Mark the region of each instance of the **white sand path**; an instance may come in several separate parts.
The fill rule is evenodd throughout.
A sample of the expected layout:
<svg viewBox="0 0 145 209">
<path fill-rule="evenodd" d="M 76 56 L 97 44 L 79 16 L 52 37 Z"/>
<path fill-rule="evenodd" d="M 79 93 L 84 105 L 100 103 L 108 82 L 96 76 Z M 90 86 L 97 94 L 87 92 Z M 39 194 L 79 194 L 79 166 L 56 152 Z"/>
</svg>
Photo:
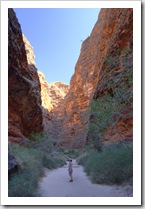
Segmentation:
<svg viewBox="0 0 145 209">
<path fill-rule="evenodd" d="M 45 169 L 45 176 L 40 180 L 39 185 L 39 196 L 44 197 L 121 197 L 126 196 L 128 195 L 124 193 L 124 191 L 119 188 L 120 187 L 95 184 L 91 183 L 91 182 L 88 178 L 83 170 L 83 167 L 77 164 L 75 160 L 73 160 L 73 182 L 69 182 L 70 179 L 68 173 L 68 165 L 66 165 L 60 168 L 52 170 Z"/>
</svg>

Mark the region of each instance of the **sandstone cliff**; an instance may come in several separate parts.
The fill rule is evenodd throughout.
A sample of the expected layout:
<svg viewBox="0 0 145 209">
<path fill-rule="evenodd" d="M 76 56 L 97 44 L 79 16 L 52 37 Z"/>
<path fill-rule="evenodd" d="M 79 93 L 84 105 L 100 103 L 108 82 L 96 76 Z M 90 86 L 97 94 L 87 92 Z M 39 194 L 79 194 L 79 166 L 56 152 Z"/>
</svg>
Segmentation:
<svg viewBox="0 0 145 209">
<path fill-rule="evenodd" d="M 37 70 L 34 65 L 33 57 L 32 55 L 31 61 L 27 59 L 26 51 L 30 51 L 25 46 L 20 25 L 13 10 L 14 9 L 8 9 L 8 68 L 8 118 L 9 134 L 8 132 L 9 137 L 9 141 L 14 142 L 25 143 L 26 138 L 30 136 L 32 132 L 39 132 L 43 130 L 43 121 L 41 104 L 40 89 L 40 84 L 38 75 Z"/>
<path fill-rule="evenodd" d="M 69 90 L 69 85 L 62 82 L 53 82 L 49 84 L 48 83 L 47 89 L 48 87 L 48 94 L 51 99 L 51 102 L 52 106 L 51 111 L 55 117 L 56 116 L 58 118 L 63 118 L 65 113 L 65 109 L 64 102 L 65 97 Z"/>
<path fill-rule="evenodd" d="M 112 142 L 114 141 L 132 137 L 132 63 L 133 55 L 132 57 L 133 31 L 132 25 L 133 23 L 133 9 L 101 9 L 98 20 L 93 29 L 90 36 L 83 42 L 79 58 L 76 65 L 74 74 L 70 83 L 70 89 L 65 99 L 65 116 L 59 142 L 60 145 L 68 147 L 81 147 L 86 143 L 86 139 L 90 141 L 91 140 L 98 141 L 104 143 L 104 140 Z"/>
<path fill-rule="evenodd" d="M 133 9 L 113 9 L 113 11 L 109 11 L 108 15 L 114 23 L 114 31 L 110 40 L 107 48 L 105 57 L 102 63 L 101 72 L 100 70 L 99 78 L 96 89 L 94 94 L 93 101 L 95 103 L 96 107 L 95 111 L 97 112 L 95 124 L 97 125 L 98 129 L 98 135 L 100 140 L 103 139 L 103 143 L 111 143 L 116 141 L 125 140 L 129 141 L 133 139 Z M 100 122 L 102 123 L 100 126 Z"/>
<path fill-rule="evenodd" d="M 23 40 L 25 45 L 27 60 L 29 69 L 29 73 L 33 76 L 34 80 L 34 82 L 38 80 L 36 79 L 39 78 L 40 86 L 40 93 L 42 109 L 43 123 L 44 131 L 55 141 L 56 141 L 60 132 L 61 124 L 61 120 L 60 120 L 64 115 L 64 105 L 63 101 L 65 97 L 65 96 L 69 89 L 69 85 L 66 84 L 62 82 L 53 82 L 49 84 L 47 82 L 42 72 L 36 70 L 34 58 L 34 53 L 33 48 L 23 33 Z"/>
<path fill-rule="evenodd" d="M 50 134 L 55 141 L 58 139 L 58 145 L 71 148 L 79 148 L 85 145 L 86 141 L 90 142 L 94 141 L 95 146 L 99 146 L 105 143 L 109 143 L 120 140 L 132 140 L 133 116 L 132 106 L 133 98 L 132 86 L 133 80 L 133 9 L 101 9 L 98 20 L 93 29 L 90 35 L 82 44 L 80 55 L 75 68 L 75 72 L 70 81 L 70 86 L 61 82 L 47 83 L 43 74 L 37 71 L 35 66 L 33 49 L 26 37 L 22 34 L 20 26 L 12 9 L 9 9 L 9 140 L 13 142 L 22 142 L 33 133 L 41 132 L 43 130 Z"/>
<path fill-rule="evenodd" d="M 32 133 L 37 133 L 43 131 L 47 132 L 48 134 L 56 139 L 59 135 L 61 124 L 61 119 L 64 115 L 64 111 L 63 100 L 65 96 L 69 89 L 69 85 L 65 84 L 62 82 L 55 82 L 48 84 L 43 74 L 35 68 L 34 53 L 33 48 L 25 36 L 22 32 L 20 25 L 13 10 L 9 8 L 9 82 L 9 141 L 13 142 L 26 143 L 27 138 L 30 138 Z"/>
<path fill-rule="evenodd" d="M 69 85 L 66 84 L 62 82 L 57 82 L 47 83 L 45 77 L 42 72 L 38 71 L 38 75 L 40 80 L 41 88 L 41 93 L 42 105 L 45 109 L 49 111 L 51 115 L 55 116 L 59 118 L 64 116 L 64 102 L 63 102 L 66 95 L 69 90 Z"/>
<path fill-rule="evenodd" d="M 66 84 L 62 82 L 55 82 L 48 84 L 45 78 L 45 77 L 42 72 L 38 71 L 38 75 L 40 80 L 41 91 L 41 95 L 43 111 L 43 119 L 44 131 L 50 135 L 53 139 L 55 141 L 57 140 L 58 136 L 60 133 L 61 125 L 61 121 L 64 116 L 64 111 L 65 109 L 63 101 L 65 97 L 65 96 L 69 89 L 69 85 Z"/>
</svg>

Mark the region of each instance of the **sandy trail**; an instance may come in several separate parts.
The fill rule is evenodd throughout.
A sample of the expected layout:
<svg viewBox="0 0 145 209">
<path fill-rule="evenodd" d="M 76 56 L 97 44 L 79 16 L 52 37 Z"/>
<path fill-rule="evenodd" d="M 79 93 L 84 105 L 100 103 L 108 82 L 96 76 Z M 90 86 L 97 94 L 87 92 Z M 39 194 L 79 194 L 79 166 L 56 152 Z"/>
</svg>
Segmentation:
<svg viewBox="0 0 145 209">
<path fill-rule="evenodd" d="M 118 188 L 114 186 L 108 186 L 104 185 L 92 184 L 88 178 L 83 170 L 83 167 L 77 164 L 75 160 L 73 160 L 73 182 L 69 182 L 70 179 L 68 173 L 68 165 L 66 165 L 60 168 L 51 171 L 47 169 L 45 169 L 45 176 L 40 180 L 39 185 L 39 196 L 44 197 L 121 197 L 126 196 L 123 191 Z"/>
</svg>

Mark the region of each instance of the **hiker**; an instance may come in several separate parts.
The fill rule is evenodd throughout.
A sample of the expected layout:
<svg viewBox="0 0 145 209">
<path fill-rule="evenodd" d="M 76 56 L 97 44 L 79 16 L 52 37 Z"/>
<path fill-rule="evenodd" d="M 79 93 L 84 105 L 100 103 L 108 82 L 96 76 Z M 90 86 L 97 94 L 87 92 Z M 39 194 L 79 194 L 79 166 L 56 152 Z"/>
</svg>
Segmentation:
<svg viewBox="0 0 145 209">
<path fill-rule="evenodd" d="M 71 179 L 70 178 L 70 182 L 73 182 L 72 173 L 73 173 L 72 164 L 72 160 L 70 158 L 68 168 L 69 175 Z"/>
</svg>

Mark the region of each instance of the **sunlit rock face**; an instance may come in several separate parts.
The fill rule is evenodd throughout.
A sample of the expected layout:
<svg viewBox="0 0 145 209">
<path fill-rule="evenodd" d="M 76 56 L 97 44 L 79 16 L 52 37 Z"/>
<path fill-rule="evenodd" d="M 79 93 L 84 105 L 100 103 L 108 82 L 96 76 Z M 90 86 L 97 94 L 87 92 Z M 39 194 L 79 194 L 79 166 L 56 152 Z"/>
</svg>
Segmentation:
<svg viewBox="0 0 145 209">
<path fill-rule="evenodd" d="M 63 118 L 65 114 L 65 110 L 64 101 L 65 97 L 69 90 L 69 85 L 62 82 L 53 82 L 49 84 L 48 84 L 47 88 L 48 90 L 48 94 L 51 99 L 51 104 L 52 106 L 51 111 L 54 117 L 55 116 L 59 118 Z"/>
<path fill-rule="evenodd" d="M 64 102 L 63 102 L 66 95 L 69 89 L 69 85 L 62 82 L 57 82 L 47 83 L 45 77 L 42 72 L 38 71 L 39 79 L 40 79 L 41 89 L 41 93 L 42 105 L 45 109 L 49 111 L 52 116 L 61 117 L 61 118 L 64 117 Z"/>
<path fill-rule="evenodd" d="M 64 103 L 65 107 L 65 117 L 62 126 L 62 130 L 60 135 L 58 144 L 62 146 L 71 147 L 81 147 L 85 145 L 86 141 L 92 138 L 90 133 L 91 117 L 96 118 L 94 123 L 97 130 L 96 137 L 103 137 L 106 143 L 113 141 L 125 139 L 127 137 L 132 138 L 132 59 L 133 29 L 132 25 L 133 21 L 133 9 L 101 9 L 98 20 L 93 29 L 90 35 L 82 44 L 80 55 L 75 68 L 75 72 L 70 81 L 70 89 L 66 96 Z M 112 104 L 116 105 L 117 113 L 121 117 L 115 116 L 115 110 L 110 117 L 112 118 L 106 125 L 103 130 L 104 135 L 99 132 L 98 123 L 102 123 L 96 119 L 97 114 L 89 108 L 89 104 L 95 101 L 99 103 L 101 98 L 107 94 L 116 100 L 116 104 L 113 100 Z M 109 102 L 101 104 L 101 109 L 95 109 L 95 111 L 103 111 L 102 108 L 106 108 L 108 111 L 107 106 Z M 119 102 L 118 96 L 119 98 L 119 91 L 125 96 Z M 125 101 L 125 97 L 129 98 L 128 104 L 123 106 L 122 103 Z M 114 121 L 113 126 L 110 121 Z"/>
<path fill-rule="evenodd" d="M 30 136 L 32 132 L 33 133 L 41 132 L 43 129 L 43 121 L 41 105 L 40 89 L 40 85 L 39 78 L 37 74 L 37 70 L 34 65 L 33 58 L 33 54 L 31 58 L 31 62 L 29 62 L 26 54 L 26 50 L 21 29 L 20 25 L 13 10 L 14 9 L 8 9 L 8 112 L 8 125 L 9 131 L 8 133 L 9 137 L 9 141 L 14 142 L 22 143 L 22 144 L 26 142 L 26 138 Z"/>
<path fill-rule="evenodd" d="M 35 65 L 35 60 L 34 59 L 35 57 L 33 48 L 30 43 L 27 39 L 23 33 L 22 35 L 25 46 L 26 53 L 28 65 Z"/>
<path fill-rule="evenodd" d="M 50 112 L 52 109 L 52 100 L 50 96 L 49 98 L 48 91 L 48 84 L 45 78 L 45 77 L 42 72 L 38 71 L 39 81 L 40 79 L 41 92 L 41 96 L 42 104 L 43 108 L 44 108 L 48 111 Z"/>
<path fill-rule="evenodd" d="M 61 125 L 61 121 L 64 116 L 64 105 L 63 101 L 67 92 L 68 92 L 69 87 L 70 86 L 62 82 L 53 82 L 49 84 L 46 80 L 45 77 L 42 72 L 39 71 L 38 73 L 41 87 L 41 96 L 43 111 L 43 123 L 45 132 L 46 132 L 55 140 L 57 140 L 58 137 L 60 132 Z"/>
</svg>

